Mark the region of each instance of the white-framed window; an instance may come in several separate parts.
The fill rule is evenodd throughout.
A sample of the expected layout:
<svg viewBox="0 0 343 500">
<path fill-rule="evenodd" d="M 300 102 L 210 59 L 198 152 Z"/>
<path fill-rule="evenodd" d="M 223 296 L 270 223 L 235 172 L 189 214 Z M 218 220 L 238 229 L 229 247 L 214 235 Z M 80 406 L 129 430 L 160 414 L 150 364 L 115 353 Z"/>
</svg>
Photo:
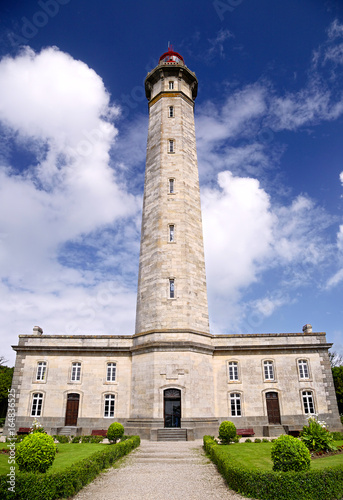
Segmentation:
<svg viewBox="0 0 343 500">
<path fill-rule="evenodd" d="M 169 231 L 168 238 L 169 242 L 174 242 L 175 240 L 175 227 L 172 223 L 170 226 L 169 224 Z"/>
<path fill-rule="evenodd" d="M 114 417 L 115 401 L 115 395 L 111 394 L 107 394 L 105 395 L 104 406 L 104 417 L 107 418 L 112 418 Z"/>
<path fill-rule="evenodd" d="M 310 415 L 315 414 L 315 408 L 313 394 L 311 391 L 302 391 L 302 396 L 304 411 L 304 413 Z"/>
<path fill-rule="evenodd" d="M 174 117 L 174 106 L 169 106 L 168 111 L 168 116 L 170 117 Z"/>
<path fill-rule="evenodd" d="M 169 193 L 172 194 L 176 191 L 174 191 L 175 185 L 175 179 L 171 178 L 169 180 Z"/>
<path fill-rule="evenodd" d="M 36 381 L 44 381 L 46 376 L 46 373 L 47 363 L 43 361 L 37 363 Z"/>
<path fill-rule="evenodd" d="M 173 90 L 174 88 L 174 81 L 169 81 L 169 90 Z"/>
<path fill-rule="evenodd" d="M 229 369 L 229 380 L 232 381 L 237 381 L 239 380 L 238 371 L 238 362 L 234 361 L 230 361 L 228 365 Z"/>
<path fill-rule="evenodd" d="M 115 382 L 116 378 L 116 363 L 112 362 L 108 363 L 107 364 L 106 378 L 107 382 Z"/>
<path fill-rule="evenodd" d="M 264 361 L 263 365 L 264 369 L 264 379 L 267 380 L 274 380 L 274 370 L 273 361 L 271 361 L 267 360 L 269 361 Z"/>
<path fill-rule="evenodd" d="M 230 393 L 230 408 L 231 416 L 241 416 L 241 397 L 240 393 Z"/>
<path fill-rule="evenodd" d="M 81 363 L 79 362 L 74 362 L 73 364 L 72 362 L 71 377 L 71 381 L 75 382 L 76 381 L 80 381 L 81 379 Z"/>
<path fill-rule="evenodd" d="M 175 280 L 173 279 L 169 279 L 169 298 L 175 298 Z"/>
<path fill-rule="evenodd" d="M 171 139 L 169 139 L 168 142 L 168 152 L 171 153 L 175 153 L 175 141 Z"/>
<path fill-rule="evenodd" d="M 299 362 L 298 363 L 299 375 L 300 379 L 309 379 L 309 372 L 308 361 L 305 359 L 301 359 L 297 361 Z"/>
<path fill-rule="evenodd" d="M 42 412 L 43 396 L 43 394 L 41 393 L 34 393 L 32 399 L 31 415 L 32 417 L 36 417 L 41 416 Z"/>
</svg>

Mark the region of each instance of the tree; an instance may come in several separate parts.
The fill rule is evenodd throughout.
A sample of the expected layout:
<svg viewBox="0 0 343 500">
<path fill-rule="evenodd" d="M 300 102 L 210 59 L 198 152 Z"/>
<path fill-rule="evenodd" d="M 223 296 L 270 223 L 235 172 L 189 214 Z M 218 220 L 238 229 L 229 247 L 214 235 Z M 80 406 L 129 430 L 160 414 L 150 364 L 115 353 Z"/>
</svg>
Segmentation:
<svg viewBox="0 0 343 500">
<path fill-rule="evenodd" d="M 335 366 L 333 367 L 332 368 L 332 372 L 334 383 L 336 394 L 339 412 L 341 414 L 343 414 L 343 366 Z"/>
<path fill-rule="evenodd" d="M 6 361 L 3 356 L 0 356 L 0 418 L 4 418 L 6 416 L 8 403 L 8 392 L 11 387 L 13 375 L 14 368 L 10 368 L 1 364 Z"/>
<path fill-rule="evenodd" d="M 342 366 L 343 364 L 343 354 L 338 353 L 334 351 L 330 352 L 329 353 L 329 357 L 331 365 L 332 368 L 338 366 Z"/>
</svg>

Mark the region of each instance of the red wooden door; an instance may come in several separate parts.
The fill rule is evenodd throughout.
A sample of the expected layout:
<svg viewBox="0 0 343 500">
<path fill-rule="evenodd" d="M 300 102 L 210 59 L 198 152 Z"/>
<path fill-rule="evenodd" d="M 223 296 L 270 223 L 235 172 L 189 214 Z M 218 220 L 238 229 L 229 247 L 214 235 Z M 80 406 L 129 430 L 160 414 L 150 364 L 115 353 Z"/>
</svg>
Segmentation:
<svg viewBox="0 0 343 500">
<path fill-rule="evenodd" d="M 66 410 L 65 421 L 65 426 L 76 426 L 77 424 L 78 413 L 79 403 L 79 394 L 68 394 Z"/>
<path fill-rule="evenodd" d="M 279 403 L 278 398 L 278 393 L 276 392 L 267 392 L 266 395 L 267 412 L 269 425 L 270 424 L 275 425 L 281 424 L 280 415 Z"/>
</svg>

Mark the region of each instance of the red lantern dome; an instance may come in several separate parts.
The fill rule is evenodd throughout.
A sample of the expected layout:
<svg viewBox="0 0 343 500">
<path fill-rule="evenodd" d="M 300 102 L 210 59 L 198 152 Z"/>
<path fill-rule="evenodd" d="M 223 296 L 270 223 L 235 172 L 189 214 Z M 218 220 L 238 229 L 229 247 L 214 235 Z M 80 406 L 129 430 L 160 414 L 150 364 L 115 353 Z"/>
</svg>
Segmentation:
<svg viewBox="0 0 343 500">
<path fill-rule="evenodd" d="M 161 55 L 160 60 L 159 58 L 159 63 L 174 64 L 184 64 L 184 60 L 182 56 L 178 53 L 173 50 L 172 46 L 168 46 L 168 51 Z"/>
</svg>

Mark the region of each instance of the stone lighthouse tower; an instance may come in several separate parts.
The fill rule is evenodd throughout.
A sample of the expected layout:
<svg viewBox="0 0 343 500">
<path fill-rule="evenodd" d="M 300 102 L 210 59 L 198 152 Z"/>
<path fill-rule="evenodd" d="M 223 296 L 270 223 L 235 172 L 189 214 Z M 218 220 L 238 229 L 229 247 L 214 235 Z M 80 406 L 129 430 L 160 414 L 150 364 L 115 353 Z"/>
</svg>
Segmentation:
<svg viewBox="0 0 343 500">
<path fill-rule="evenodd" d="M 157 67 L 148 74 L 145 81 L 146 94 L 149 104 L 149 121 L 138 284 L 136 326 L 132 355 L 131 404 L 129 425 L 139 426 L 142 436 L 144 427 L 148 436 L 153 438 L 154 429 L 174 427 L 188 428 L 187 432 L 193 432 L 194 425 L 208 425 L 214 417 L 214 389 L 212 359 L 212 337 L 209 332 L 209 324 L 200 199 L 194 121 L 194 101 L 196 97 L 198 81 L 194 73 L 187 68 L 181 55 L 170 49 L 160 57 Z"/>
<path fill-rule="evenodd" d="M 200 332 L 209 332 L 209 325 L 200 200 L 194 121 L 194 100 L 197 94 L 198 81 L 194 73 L 187 68 L 181 55 L 170 49 L 160 57 L 158 66 L 148 74 L 145 83 L 146 95 L 149 102 L 149 121 L 140 255 L 136 323 L 136 334 L 153 330 L 194 330 Z"/>
</svg>

